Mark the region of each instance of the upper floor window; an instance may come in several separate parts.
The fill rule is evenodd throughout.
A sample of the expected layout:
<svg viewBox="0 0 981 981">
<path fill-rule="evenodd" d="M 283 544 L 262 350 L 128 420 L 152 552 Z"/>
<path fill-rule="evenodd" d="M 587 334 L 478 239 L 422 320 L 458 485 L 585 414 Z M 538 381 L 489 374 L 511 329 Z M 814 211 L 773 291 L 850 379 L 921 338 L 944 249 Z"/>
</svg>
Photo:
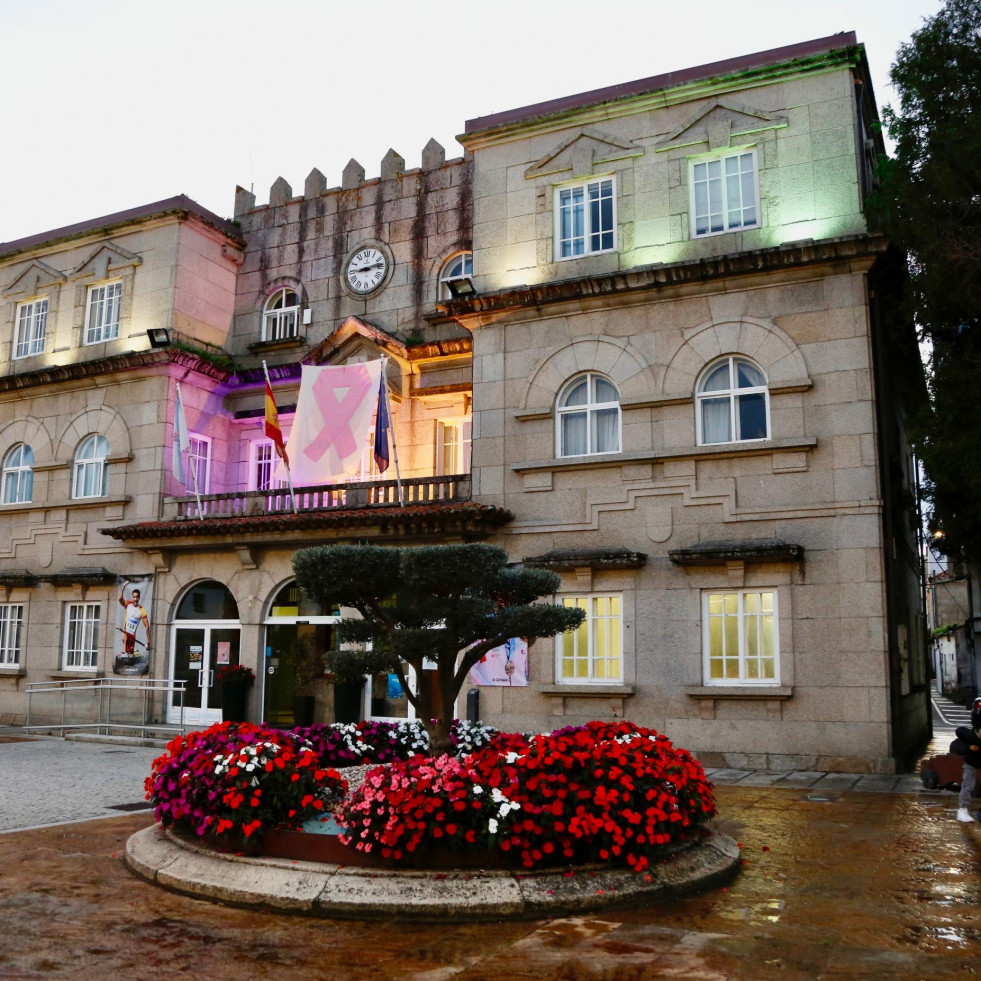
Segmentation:
<svg viewBox="0 0 981 981">
<path fill-rule="evenodd" d="M 616 247 L 616 190 L 614 177 L 609 177 L 574 185 L 557 188 L 555 194 L 555 224 L 556 258 L 565 259 L 612 250 Z"/>
<path fill-rule="evenodd" d="M 281 288 L 271 295 L 265 304 L 262 325 L 262 341 L 281 340 L 297 336 L 300 304 L 298 293 L 289 288 Z"/>
<path fill-rule="evenodd" d="M 452 256 L 444 265 L 440 273 L 438 299 L 452 299 L 453 295 L 451 284 L 471 278 L 473 274 L 473 253 L 468 251 Z"/>
<path fill-rule="evenodd" d="M 723 156 L 690 162 L 689 179 L 691 198 L 692 232 L 694 238 L 760 225 L 756 150 L 749 150 Z"/>
<path fill-rule="evenodd" d="M 288 482 L 282 479 L 274 479 L 272 475 L 280 461 L 272 440 L 255 440 L 250 445 L 249 490 L 258 490 L 263 491 L 283 488 L 287 486 Z"/>
<path fill-rule="evenodd" d="M 101 606 L 97 603 L 66 603 L 63 655 L 63 669 L 93 669 L 97 666 L 99 642 L 99 628 L 101 616 Z"/>
<path fill-rule="evenodd" d="M 191 433 L 189 433 L 189 465 L 193 474 L 191 487 L 197 487 L 198 492 L 202 494 L 210 493 L 211 438 Z M 196 476 L 196 485 L 193 481 Z"/>
<path fill-rule="evenodd" d="M 47 315 L 48 311 L 48 298 L 43 298 L 20 304 L 17 309 L 13 358 L 17 359 L 41 353 L 44 348 Z"/>
<path fill-rule="evenodd" d="M 109 445 L 107 439 L 100 435 L 90 435 L 83 440 L 76 452 L 74 464 L 72 498 L 104 497 L 108 491 L 108 473 L 107 458 L 109 454 Z"/>
<path fill-rule="evenodd" d="M 730 356 L 710 365 L 703 375 L 696 392 L 696 410 L 700 445 L 768 439 L 768 392 L 766 378 L 759 368 L 744 358 Z"/>
<path fill-rule="evenodd" d="M 743 684 L 779 684 L 779 667 L 777 633 L 777 608 L 776 593 L 772 591 L 738 590 L 703 594 L 703 621 L 704 679 L 706 685 Z"/>
<path fill-rule="evenodd" d="M 435 474 L 441 476 L 469 474 L 471 465 L 472 421 L 470 417 L 436 422 L 435 461 Z"/>
<path fill-rule="evenodd" d="M 122 282 L 112 282 L 89 288 L 86 311 L 85 333 L 85 344 L 94 344 L 114 339 L 119 335 L 120 305 L 122 290 Z"/>
<path fill-rule="evenodd" d="M 620 452 L 621 413 L 619 392 L 614 384 L 601 375 L 590 372 L 573 378 L 565 387 L 559 397 L 556 417 L 557 429 L 557 455 L 561 457 Z"/>
<path fill-rule="evenodd" d="M 27 443 L 20 443 L 11 448 L 3 459 L 2 472 L 2 489 L 0 495 L 4 504 L 25 503 L 32 501 L 34 452 Z"/>
<path fill-rule="evenodd" d="M 620 683 L 622 679 L 622 599 L 617 595 L 562 596 L 561 605 L 565 607 L 576 607 L 585 611 L 587 619 L 574 631 L 568 631 L 556 637 L 556 679 L 558 683 L 582 684 L 587 683 Z"/>
<path fill-rule="evenodd" d="M 0 666 L 15 666 L 19 664 L 21 651 L 21 640 L 23 621 L 23 606 L 19 604 L 1 604 L 0 609 Z"/>
</svg>

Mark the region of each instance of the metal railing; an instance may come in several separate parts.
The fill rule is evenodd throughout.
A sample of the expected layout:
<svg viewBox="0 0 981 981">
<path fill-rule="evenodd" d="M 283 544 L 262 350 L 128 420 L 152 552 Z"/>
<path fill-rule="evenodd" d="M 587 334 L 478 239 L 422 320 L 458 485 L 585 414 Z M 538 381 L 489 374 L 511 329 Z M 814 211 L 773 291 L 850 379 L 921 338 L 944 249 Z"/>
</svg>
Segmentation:
<svg viewBox="0 0 981 981">
<path fill-rule="evenodd" d="M 166 520 L 203 517 L 217 518 L 290 513 L 294 505 L 287 487 L 278 487 L 269 490 L 206 494 L 201 495 L 200 502 L 194 497 L 166 498 L 164 516 Z M 398 485 L 394 479 L 369 481 L 296 488 L 294 495 L 297 509 L 302 512 L 380 507 L 396 507 L 400 505 Z M 471 478 L 469 474 L 458 475 L 406 478 L 401 481 L 402 503 L 406 505 L 442 502 L 462 502 L 471 498 Z"/>
<path fill-rule="evenodd" d="M 185 730 L 185 680 L 109 676 L 93 678 L 31 683 L 24 686 L 27 693 L 27 711 L 24 729 L 33 731 L 62 732 L 87 730 L 103 735 L 137 732 L 144 738 L 153 733 L 182 734 Z M 179 723 L 151 721 L 151 713 L 157 712 L 166 720 L 168 704 L 174 695 L 179 706 Z"/>
</svg>

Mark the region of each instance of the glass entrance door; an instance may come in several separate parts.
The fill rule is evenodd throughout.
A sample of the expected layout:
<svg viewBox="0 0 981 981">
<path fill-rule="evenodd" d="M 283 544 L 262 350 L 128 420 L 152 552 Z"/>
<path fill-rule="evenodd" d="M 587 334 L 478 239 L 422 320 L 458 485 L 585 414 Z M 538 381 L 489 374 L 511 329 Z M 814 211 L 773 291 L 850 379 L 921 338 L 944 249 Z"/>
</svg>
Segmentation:
<svg viewBox="0 0 981 981">
<path fill-rule="evenodd" d="M 239 649 L 240 631 L 238 626 L 196 624 L 192 626 L 174 626 L 171 646 L 173 662 L 171 678 L 185 681 L 183 722 L 190 728 L 204 728 L 221 720 L 221 692 L 214 680 L 219 666 L 239 664 Z M 168 723 L 180 724 L 181 695 L 177 692 L 173 692 L 168 710 Z"/>
</svg>

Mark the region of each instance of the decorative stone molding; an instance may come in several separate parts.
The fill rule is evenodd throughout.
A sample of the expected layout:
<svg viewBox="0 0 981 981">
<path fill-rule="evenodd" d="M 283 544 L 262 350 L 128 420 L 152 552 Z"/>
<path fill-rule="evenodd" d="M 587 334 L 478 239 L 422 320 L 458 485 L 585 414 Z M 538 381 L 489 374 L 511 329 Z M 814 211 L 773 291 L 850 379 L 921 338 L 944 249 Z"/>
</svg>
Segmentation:
<svg viewBox="0 0 981 981">
<path fill-rule="evenodd" d="M 525 565 L 537 568 L 550 569 L 554 571 L 573 571 L 583 567 L 595 570 L 620 570 L 641 568 L 647 561 L 648 554 L 629 549 L 614 547 L 555 549 L 538 556 L 527 557 L 522 560 Z"/>
<path fill-rule="evenodd" d="M 726 565 L 730 563 L 791 562 L 804 562 L 804 549 L 801 545 L 789 543 L 781 539 L 762 538 L 762 539 L 728 540 L 720 540 L 697 543 L 680 549 L 671 550 L 668 554 L 671 561 L 680 566 Z"/>
</svg>

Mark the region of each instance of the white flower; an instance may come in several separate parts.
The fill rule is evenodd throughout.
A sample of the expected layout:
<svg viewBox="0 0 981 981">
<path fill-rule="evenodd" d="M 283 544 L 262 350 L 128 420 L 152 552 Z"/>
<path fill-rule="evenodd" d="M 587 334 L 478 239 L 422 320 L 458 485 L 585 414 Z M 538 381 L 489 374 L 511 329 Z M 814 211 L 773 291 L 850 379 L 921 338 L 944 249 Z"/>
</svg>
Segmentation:
<svg viewBox="0 0 981 981">
<path fill-rule="evenodd" d="M 519 757 L 519 753 L 512 751 L 506 754 L 505 761 L 508 763 L 514 763 Z"/>
<path fill-rule="evenodd" d="M 483 788 L 479 785 L 473 785 L 473 791 L 475 795 L 480 794 L 483 792 Z"/>
<path fill-rule="evenodd" d="M 498 827 L 498 823 L 496 819 L 492 818 L 488 822 L 488 832 L 492 835 L 497 833 Z"/>
</svg>

